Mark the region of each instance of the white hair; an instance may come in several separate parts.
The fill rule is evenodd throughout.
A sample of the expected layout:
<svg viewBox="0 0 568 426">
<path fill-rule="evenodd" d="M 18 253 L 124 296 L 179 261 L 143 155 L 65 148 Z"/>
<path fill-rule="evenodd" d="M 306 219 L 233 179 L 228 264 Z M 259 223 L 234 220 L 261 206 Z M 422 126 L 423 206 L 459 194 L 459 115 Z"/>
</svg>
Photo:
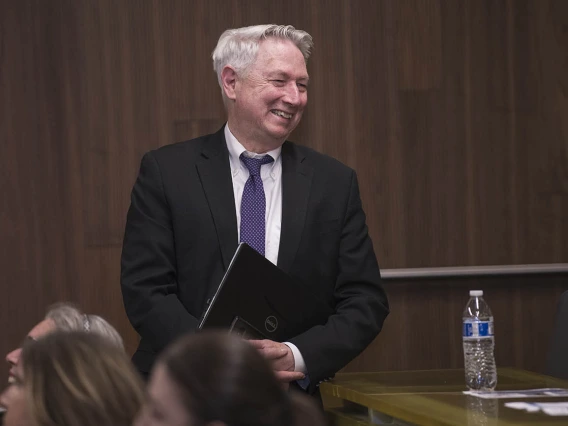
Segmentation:
<svg viewBox="0 0 568 426">
<path fill-rule="evenodd" d="M 113 345 L 124 350 L 123 340 L 118 332 L 113 326 L 100 316 L 96 315 L 85 314 L 73 305 L 66 303 L 58 303 L 49 308 L 45 318 L 53 321 L 57 330 L 68 331 L 81 331 L 93 333 L 101 336 Z"/>
<path fill-rule="evenodd" d="M 292 25 L 280 25 L 271 24 L 267 25 L 259 25 L 226 30 L 220 37 L 218 42 L 212 54 L 213 62 L 213 67 L 217 75 L 219 85 L 223 88 L 221 78 L 221 74 L 224 67 L 228 65 L 232 66 L 238 74 L 245 75 L 248 69 L 255 61 L 259 48 L 261 42 L 268 38 L 278 38 L 292 41 L 298 48 L 302 54 L 306 62 L 309 58 L 313 47 L 313 43 L 311 35 L 304 31 L 295 29 Z"/>
</svg>

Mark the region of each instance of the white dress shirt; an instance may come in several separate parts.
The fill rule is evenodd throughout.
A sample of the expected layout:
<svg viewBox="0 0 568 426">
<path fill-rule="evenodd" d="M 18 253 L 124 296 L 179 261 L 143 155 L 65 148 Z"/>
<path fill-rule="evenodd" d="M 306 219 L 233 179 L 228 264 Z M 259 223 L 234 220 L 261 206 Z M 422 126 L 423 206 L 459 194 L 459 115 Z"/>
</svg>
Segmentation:
<svg viewBox="0 0 568 426">
<path fill-rule="evenodd" d="M 248 169 L 240 159 L 240 154 L 253 158 L 258 158 L 268 154 L 275 160 L 271 163 L 262 165 L 260 173 L 263 184 L 266 201 L 266 210 L 265 214 L 266 226 L 266 234 L 265 256 L 272 264 L 277 264 L 281 230 L 282 208 L 282 169 L 281 146 L 264 154 L 259 154 L 247 151 L 231 132 L 227 124 L 224 129 L 224 133 L 228 149 L 235 202 L 237 222 L 238 237 L 240 242 L 241 201 L 245 184 L 250 174 Z M 292 351 L 295 362 L 295 371 L 306 373 L 306 368 L 304 360 L 300 352 L 296 346 L 288 342 L 284 342 Z"/>
<path fill-rule="evenodd" d="M 282 205 L 282 185 L 281 181 L 282 173 L 281 147 L 263 154 L 259 154 L 246 151 L 230 131 L 228 125 L 225 126 L 225 134 L 229 155 L 236 211 L 238 234 L 239 242 L 240 240 L 241 203 L 244 187 L 250 175 L 249 170 L 240 159 L 241 154 L 251 158 L 260 158 L 267 154 L 271 156 L 275 161 L 261 166 L 260 173 L 263 184 L 266 202 L 265 223 L 266 223 L 265 244 L 265 257 L 274 264 L 277 264 L 281 227 Z"/>
</svg>

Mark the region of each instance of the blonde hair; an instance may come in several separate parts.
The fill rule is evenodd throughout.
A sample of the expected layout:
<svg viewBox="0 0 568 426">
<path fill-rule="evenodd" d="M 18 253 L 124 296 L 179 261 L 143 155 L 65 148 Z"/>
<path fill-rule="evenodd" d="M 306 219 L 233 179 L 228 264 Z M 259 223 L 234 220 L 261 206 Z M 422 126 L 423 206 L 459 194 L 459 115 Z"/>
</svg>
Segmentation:
<svg viewBox="0 0 568 426">
<path fill-rule="evenodd" d="M 123 351 L 112 344 L 102 336 L 90 333 L 71 331 L 56 331 L 39 340 L 25 343 L 22 355 L 24 374 L 23 381 L 30 415 L 36 426 L 130 426 L 143 402 L 144 397 L 142 381 Z"/>
<path fill-rule="evenodd" d="M 58 303 L 50 306 L 44 319 L 51 319 L 54 323 L 57 330 L 68 331 L 82 331 L 94 333 L 100 335 L 106 339 L 112 344 L 117 347 L 124 350 L 124 346 L 122 338 L 115 328 L 103 318 L 97 315 L 86 314 L 72 304 L 68 303 Z"/>
</svg>

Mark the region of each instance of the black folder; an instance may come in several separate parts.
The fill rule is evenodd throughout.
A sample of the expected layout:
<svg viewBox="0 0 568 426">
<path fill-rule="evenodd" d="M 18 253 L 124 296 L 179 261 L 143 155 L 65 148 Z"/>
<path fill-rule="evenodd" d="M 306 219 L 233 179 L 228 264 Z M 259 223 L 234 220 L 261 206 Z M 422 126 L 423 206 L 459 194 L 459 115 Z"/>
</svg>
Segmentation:
<svg viewBox="0 0 568 426">
<path fill-rule="evenodd" d="M 316 325 L 323 325 L 334 311 L 329 305 L 313 294 L 307 286 L 287 274 L 245 243 L 240 243 L 224 276 L 199 325 L 200 329 L 218 328 L 228 330 L 246 338 L 259 339 L 264 338 L 280 342 L 286 341 Z"/>
</svg>

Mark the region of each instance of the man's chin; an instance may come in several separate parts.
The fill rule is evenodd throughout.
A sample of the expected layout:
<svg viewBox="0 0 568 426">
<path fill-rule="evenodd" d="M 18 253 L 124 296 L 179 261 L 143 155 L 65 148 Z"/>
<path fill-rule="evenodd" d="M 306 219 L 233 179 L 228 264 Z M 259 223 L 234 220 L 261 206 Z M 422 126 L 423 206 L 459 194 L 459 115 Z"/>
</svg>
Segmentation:
<svg viewBox="0 0 568 426">
<path fill-rule="evenodd" d="M 288 137 L 294 129 L 297 126 L 273 126 L 272 128 L 268 129 L 270 135 L 273 139 L 281 141 L 283 143 Z"/>
</svg>

